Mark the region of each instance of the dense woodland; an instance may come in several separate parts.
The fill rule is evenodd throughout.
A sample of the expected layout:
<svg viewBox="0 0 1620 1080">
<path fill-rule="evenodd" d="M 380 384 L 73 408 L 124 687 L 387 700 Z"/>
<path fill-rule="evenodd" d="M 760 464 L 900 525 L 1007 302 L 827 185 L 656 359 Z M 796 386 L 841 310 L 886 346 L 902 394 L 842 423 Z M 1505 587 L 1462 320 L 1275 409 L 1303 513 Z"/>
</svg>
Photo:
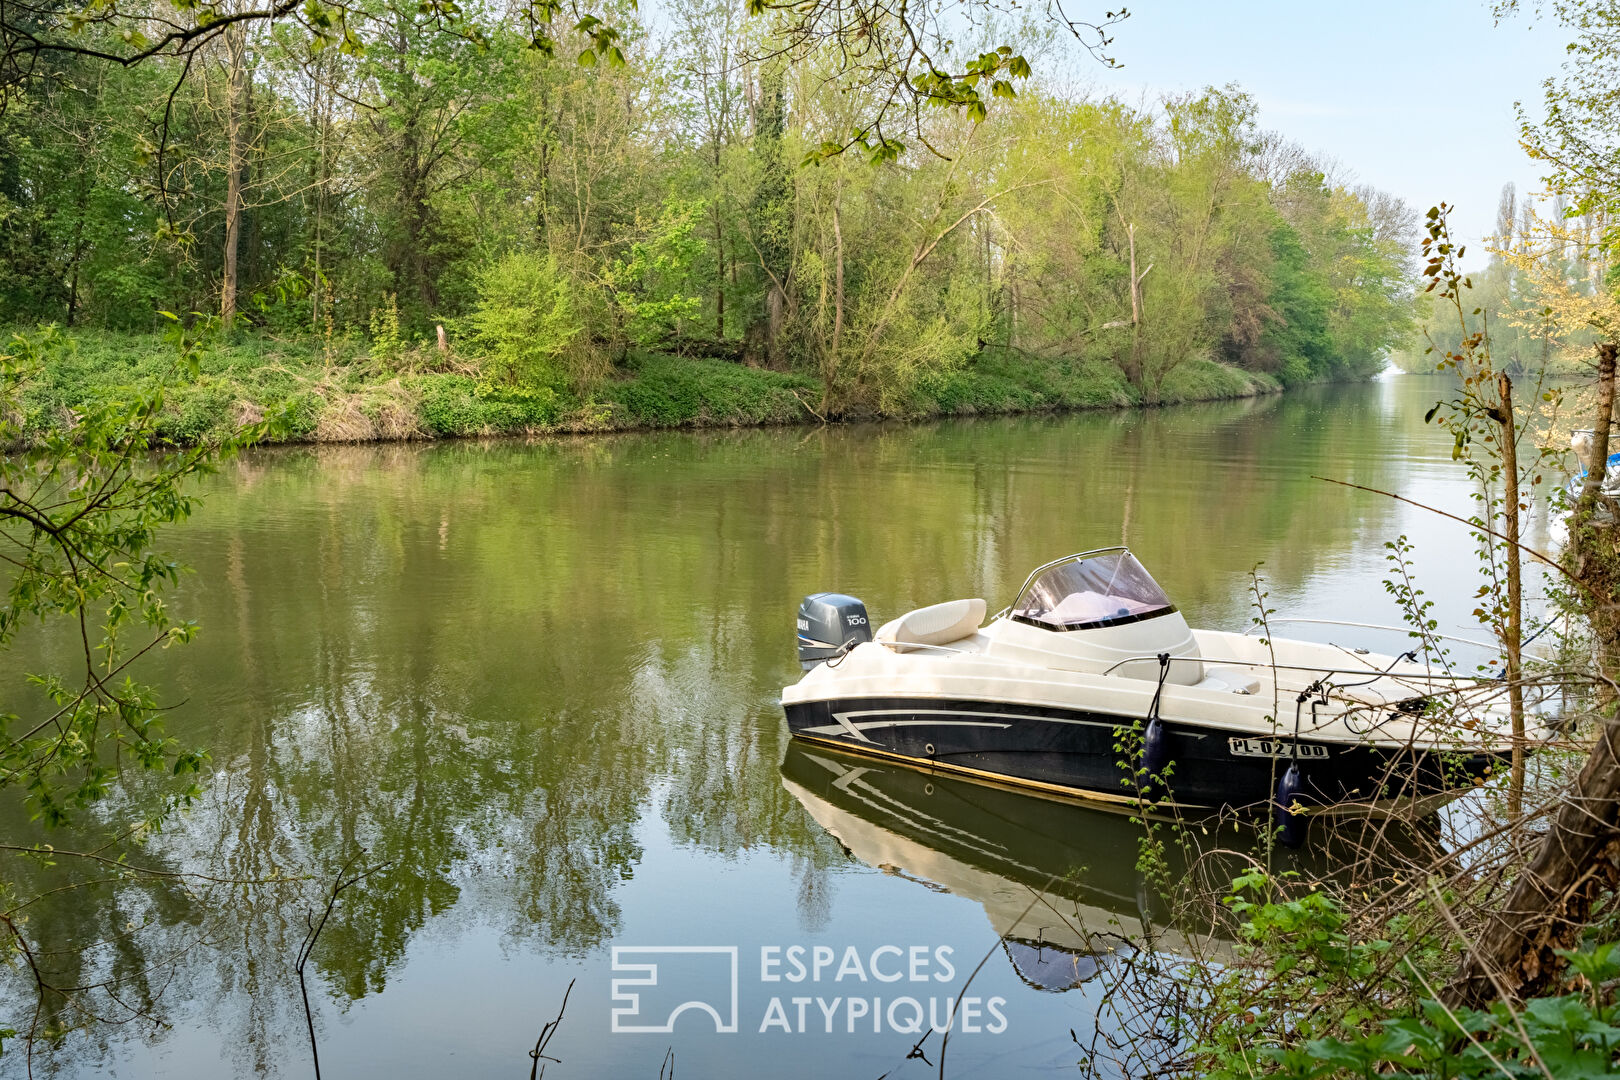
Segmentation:
<svg viewBox="0 0 1620 1080">
<path fill-rule="evenodd" d="M 882 109 L 881 93 L 833 79 L 833 61 L 773 59 L 764 23 L 719 0 L 678 0 L 649 25 L 627 9 L 613 14 L 627 32 L 606 61 L 563 38 L 549 51 L 533 48 L 516 19 L 466 15 L 451 28 L 413 5 L 380 4 L 364 13 L 365 47 L 342 49 L 291 25 L 236 24 L 193 53 L 125 68 L 63 55 L 16 94 L 0 120 L 0 323 L 61 325 L 81 340 L 76 372 L 36 395 L 43 418 L 87 385 L 110 386 L 162 367 L 142 360 L 165 310 L 217 318 L 215 414 L 303 401 L 293 432 L 354 436 L 388 432 L 378 414 L 399 413 L 398 432 L 692 420 L 929 413 L 1174 400 L 1373 373 L 1410 329 L 1414 216 L 1394 198 L 1348 185 L 1304 152 L 1261 128 L 1253 100 L 1234 86 L 1139 106 L 1026 80 L 997 94 L 988 109 L 925 109 L 904 151 L 828 153 Z M 1049 76 L 1074 67 L 1032 30 L 1022 36 Z"/>
</svg>

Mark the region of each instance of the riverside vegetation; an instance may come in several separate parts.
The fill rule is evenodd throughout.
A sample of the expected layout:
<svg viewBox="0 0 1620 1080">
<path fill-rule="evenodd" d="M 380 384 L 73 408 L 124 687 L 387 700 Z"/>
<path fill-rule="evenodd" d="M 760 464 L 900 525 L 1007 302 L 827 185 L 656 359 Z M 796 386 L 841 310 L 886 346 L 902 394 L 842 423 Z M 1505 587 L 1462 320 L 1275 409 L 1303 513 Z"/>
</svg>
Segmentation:
<svg viewBox="0 0 1620 1080">
<path fill-rule="evenodd" d="M 1601 309 L 1613 292 L 1614 278 L 1606 235 L 1612 232 L 1611 212 L 1601 198 L 1571 198 L 1563 191 L 1554 191 L 1540 206 L 1535 198 L 1521 198 L 1511 182 L 1502 189 L 1494 231 L 1487 239 L 1488 259 L 1472 276 L 1474 309 L 1461 323 L 1447 305 L 1434 302 L 1432 294 L 1419 293 L 1414 306 L 1419 332 L 1408 345 L 1395 349 L 1390 359 L 1401 369 L 1412 374 L 1436 374 L 1433 354 L 1461 351 L 1465 336 L 1488 328 L 1500 369 L 1515 374 L 1543 372 L 1562 377 L 1579 376 L 1590 363 L 1591 347 L 1604 337 L 1577 309 Z"/>
<path fill-rule="evenodd" d="M 207 756 L 164 733 L 162 698 L 130 668 L 146 652 L 193 636 L 163 600 L 179 570 L 153 550 L 159 528 L 191 513 L 187 479 L 266 433 L 410 431 L 437 388 L 454 387 L 476 430 L 601 425 L 658 411 L 654 387 L 683 385 L 688 419 L 725 415 L 702 388 L 715 379 L 738 401 L 764 386 L 822 417 L 926 411 L 956 379 L 964 410 L 983 386 L 1111 379 L 1125 400 L 1164 402 L 1207 364 L 1289 381 L 1368 373 L 1399 334 L 1407 307 L 1400 207 L 1343 187 L 1256 127 L 1251 101 L 1230 89 L 1176 99 L 1155 114 L 1011 84 L 1030 68 L 1011 48 L 963 55 L 885 52 L 904 13 L 800 37 L 776 56 L 726 9 L 673 8 L 667 42 L 638 33 L 629 12 L 530 35 L 443 3 L 399 9 L 174 6 L 180 30 L 160 32 L 107 0 L 60 28 L 58 7 L 30 7 L 23 31 L 2 12 L 8 317 L 74 328 L 22 332 L 0 366 L 0 443 L 42 442 L 41 453 L 0 456 L 0 548 L 11 565 L 0 648 L 45 622 L 70 630 L 71 674 L 31 675 L 0 730 L 0 786 L 48 827 L 107 811 L 109 835 L 87 850 L 14 843 L 0 888 L 8 970 L 33 992 L 15 1024 L 27 1053 L 74 1027 L 156 1016 L 146 970 L 110 963 L 92 979 L 64 978 L 50 925 L 29 922 L 35 901 L 77 893 L 76 920 L 118 919 L 106 882 L 183 884 L 176 910 L 227 909 L 238 892 L 289 884 L 287 869 L 211 875 L 128 859 L 193 798 Z M 1569 543 L 1558 557 L 1524 551 L 1516 530 L 1551 462 L 1515 456 L 1533 424 L 1511 389 L 1439 206 L 1428 215 L 1424 278 L 1458 325 L 1456 345 L 1434 342 L 1462 388 L 1435 409 L 1479 485 L 1480 618 L 1509 659 L 1503 674 L 1480 678 L 1480 696 L 1559 696 L 1563 741 L 1478 802 L 1465 838 L 1425 835 L 1406 857 L 1380 824 L 1346 878 L 1293 879 L 1254 870 L 1180 901 L 1230 913 L 1241 942 L 1230 963 L 1155 966 L 1151 943 L 1099 1007 L 1172 1018 L 1167 1029 L 1123 1031 L 1123 1072 L 1194 1076 L 1608 1076 L 1616 1071 L 1620 856 L 1620 508 L 1591 473 L 1569 510 Z M 1620 79 L 1620 16 L 1611 0 L 1558 0 L 1547 8 L 1576 39 L 1568 77 L 1548 84 L 1549 119 L 1525 135 L 1574 213 L 1600 212 L 1582 258 L 1611 267 L 1620 185 L 1610 106 Z M 1579 279 L 1544 263 L 1538 333 L 1596 368 L 1595 392 L 1580 406 L 1603 461 L 1612 428 L 1620 330 L 1612 270 Z M 205 314 L 175 321 L 179 357 L 109 378 L 112 357 L 162 304 Z M 1430 661 L 1447 662 L 1403 539 L 1390 541 L 1391 591 Z M 911 148 L 875 127 L 896 84 L 850 78 L 852 45 L 918 94 Z M 1545 659 L 1524 656 L 1521 558 L 1546 567 L 1554 647 Z M 126 822 L 110 796 L 148 770 L 181 778 L 152 818 Z M 1140 862 L 1145 878 L 1169 887 L 1166 831 L 1147 827 Z M 813 32 L 830 7 L 812 0 L 779 18 Z M 1432 706 L 1464 722 L 1481 701 L 1465 693 Z M 1272 611 L 1256 574 L 1255 621 L 1264 634 Z M 189 454 L 147 456 L 163 440 L 196 444 Z M 30 894 L 35 869 L 67 875 Z M 987 111 L 978 84 L 1013 104 Z M 61 31 L 90 44 L 38 46 Z M 316 862 L 355 865 L 348 849 Z"/>
<path fill-rule="evenodd" d="M 628 5 L 612 13 L 619 37 L 598 63 L 588 21 L 536 50 L 519 17 L 469 8 L 447 34 L 442 13 L 387 1 L 347 12 L 366 43 L 349 49 L 281 26 L 237 23 L 192 52 L 119 68 L 80 54 L 54 57 L 52 74 L 14 87 L 0 124 L 0 326 L 62 328 L 42 344 L 48 359 L 22 393 L 25 437 L 38 440 L 70 411 L 156 385 L 171 369 L 160 310 L 179 313 L 200 332 L 198 375 L 168 389 L 161 437 L 183 444 L 270 412 L 283 416 L 278 438 L 334 440 L 1108 407 L 1249 395 L 1307 381 L 1368 377 L 1410 330 L 1415 218 L 1398 200 L 1348 183 L 1260 125 L 1253 99 L 1229 86 L 1139 106 L 1067 91 L 1054 82 L 995 80 L 996 109 L 922 109 L 905 153 L 886 143 L 829 153 L 883 104 L 882 89 L 839 83 L 836 49 L 773 58 L 770 28 L 717 0 L 679 0 L 654 32 Z M 1006 30 L 1038 62 L 1056 49 L 1037 26 Z M 968 66 L 1006 55 L 987 46 L 949 50 Z"/>
</svg>

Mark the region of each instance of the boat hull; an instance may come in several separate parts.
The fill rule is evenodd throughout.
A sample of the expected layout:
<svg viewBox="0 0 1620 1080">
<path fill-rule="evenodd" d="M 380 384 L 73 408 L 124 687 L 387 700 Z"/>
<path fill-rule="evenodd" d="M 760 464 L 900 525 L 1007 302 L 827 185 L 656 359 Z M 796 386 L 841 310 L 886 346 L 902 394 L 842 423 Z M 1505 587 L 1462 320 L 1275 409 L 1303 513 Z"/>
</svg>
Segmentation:
<svg viewBox="0 0 1620 1080">
<path fill-rule="evenodd" d="M 1032 704 L 942 698 L 878 697 L 803 701 L 784 705 L 790 732 L 796 737 L 930 769 L 1062 794 L 1113 802 L 1137 803 L 1142 719 Z M 1162 723 L 1162 772 L 1149 794 L 1181 806 L 1201 808 L 1251 807 L 1271 801 L 1290 762 L 1298 765 L 1302 777 L 1298 801 L 1317 811 L 1362 812 L 1404 806 L 1427 811 L 1498 772 L 1505 755 L 1488 752 L 1455 752 L 1387 744 L 1260 738 L 1166 717 Z"/>
</svg>

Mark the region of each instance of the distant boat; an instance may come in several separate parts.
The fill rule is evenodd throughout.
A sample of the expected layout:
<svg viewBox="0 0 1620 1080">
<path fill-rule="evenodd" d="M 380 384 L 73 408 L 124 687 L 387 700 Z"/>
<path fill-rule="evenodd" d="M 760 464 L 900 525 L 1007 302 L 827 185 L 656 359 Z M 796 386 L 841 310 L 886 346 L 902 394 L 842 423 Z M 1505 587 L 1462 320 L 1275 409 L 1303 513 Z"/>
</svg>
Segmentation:
<svg viewBox="0 0 1620 1080">
<path fill-rule="evenodd" d="M 1594 431 L 1590 429 L 1578 429 L 1572 433 L 1570 442 L 1580 467 L 1577 473 L 1566 486 L 1566 491 L 1572 500 L 1578 495 L 1586 480 L 1591 464 L 1594 436 Z M 1601 491 L 1604 496 L 1620 497 L 1620 452 L 1608 454 Z"/>
</svg>

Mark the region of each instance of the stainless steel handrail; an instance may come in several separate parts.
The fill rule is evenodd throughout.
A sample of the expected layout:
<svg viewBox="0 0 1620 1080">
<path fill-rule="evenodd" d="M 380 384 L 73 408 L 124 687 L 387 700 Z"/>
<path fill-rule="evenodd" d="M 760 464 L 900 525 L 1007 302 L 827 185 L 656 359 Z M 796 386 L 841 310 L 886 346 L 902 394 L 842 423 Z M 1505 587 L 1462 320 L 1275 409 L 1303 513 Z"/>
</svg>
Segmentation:
<svg viewBox="0 0 1620 1080">
<path fill-rule="evenodd" d="M 1366 667 L 1351 669 L 1325 667 L 1314 665 L 1276 663 L 1242 659 L 1227 659 L 1204 656 L 1190 656 L 1184 657 L 1170 656 L 1170 662 L 1196 662 L 1217 665 L 1309 671 L 1323 674 L 1374 675 L 1399 681 L 1403 679 L 1421 680 L 1430 679 L 1469 680 L 1487 683 L 1497 681 L 1493 676 L 1426 672 L 1422 673 L 1392 671 L 1382 672 Z M 1106 676 L 1124 664 L 1142 662 L 1159 662 L 1159 653 L 1123 658 L 1100 673 Z"/>
<path fill-rule="evenodd" d="M 1177 657 L 1172 655 L 1171 662 L 1201 662 L 1205 664 L 1308 671 L 1322 674 L 1377 675 L 1399 681 L 1406 677 L 1414 680 L 1435 679 L 1470 680 L 1481 682 L 1496 682 L 1492 677 L 1483 675 L 1400 672 L 1381 672 L 1368 668 L 1333 668 L 1310 665 L 1259 662 L 1251 660 L 1214 658 L 1205 656 Z M 941 645 L 873 639 L 871 643 L 895 650 L 910 649 L 923 649 L 960 655 L 984 655 L 974 650 L 957 649 Z M 1100 674 L 1106 676 L 1125 664 L 1141 662 L 1159 662 L 1158 653 L 1124 658 L 1104 669 Z"/>
<path fill-rule="evenodd" d="M 1296 623 L 1333 625 L 1400 632 L 1413 633 L 1411 626 L 1397 626 L 1340 620 L 1293 617 L 1268 618 L 1268 623 Z M 1452 635 L 1429 632 L 1428 636 L 1500 651 L 1502 647 L 1497 643 L 1485 643 Z M 1243 632 L 1243 636 L 1248 636 L 1263 628 L 1258 626 L 1252 626 Z"/>
<path fill-rule="evenodd" d="M 926 643 L 902 642 L 875 638 L 869 643 L 881 645 L 894 650 L 907 649 L 929 649 L 942 652 L 957 654 L 980 654 L 975 650 L 956 649 L 951 647 Z"/>
</svg>

